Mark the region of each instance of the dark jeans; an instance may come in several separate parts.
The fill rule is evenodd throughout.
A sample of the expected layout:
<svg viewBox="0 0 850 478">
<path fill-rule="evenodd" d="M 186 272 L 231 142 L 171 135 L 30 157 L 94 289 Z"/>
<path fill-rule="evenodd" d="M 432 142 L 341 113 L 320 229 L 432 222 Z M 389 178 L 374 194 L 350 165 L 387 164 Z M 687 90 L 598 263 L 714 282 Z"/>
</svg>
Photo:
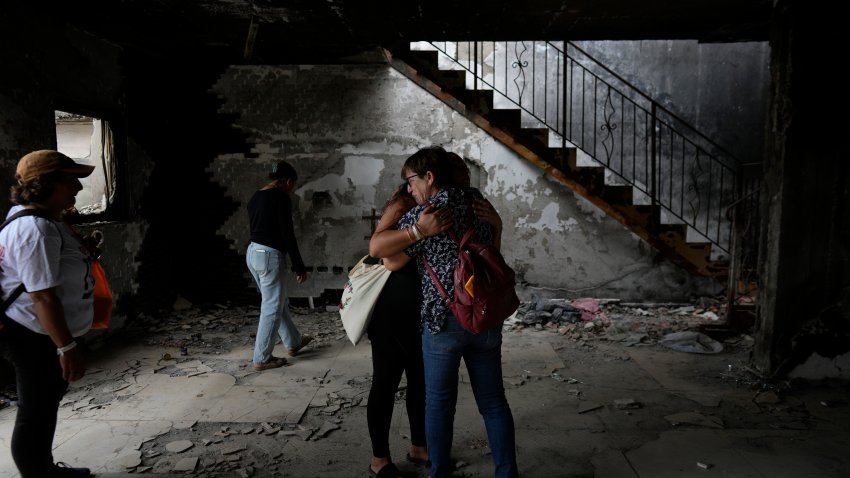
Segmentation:
<svg viewBox="0 0 850 478">
<path fill-rule="evenodd" d="M 7 318 L 3 318 L 5 326 L 0 333 L 0 347 L 5 358 L 11 363 L 15 370 L 18 398 L 18 408 L 11 443 L 11 453 L 22 478 L 43 478 L 51 476 L 53 467 L 52 445 L 56 427 L 59 404 L 68 387 L 68 383 L 62 379 L 62 371 L 56 351 L 56 347 L 48 336 L 33 332 Z"/>
<path fill-rule="evenodd" d="M 372 347 L 373 378 L 367 406 L 367 419 L 374 457 L 390 457 L 389 434 L 393 412 L 395 396 L 403 371 L 407 377 L 406 406 L 411 432 L 411 443 L 415 446 L 426 447 L 425 428 L 425 400 L 424 373 L 420 335 L 414 333 L 408 334 L 378 333 L 370 332 L 369 336 Z"/>
</svg>

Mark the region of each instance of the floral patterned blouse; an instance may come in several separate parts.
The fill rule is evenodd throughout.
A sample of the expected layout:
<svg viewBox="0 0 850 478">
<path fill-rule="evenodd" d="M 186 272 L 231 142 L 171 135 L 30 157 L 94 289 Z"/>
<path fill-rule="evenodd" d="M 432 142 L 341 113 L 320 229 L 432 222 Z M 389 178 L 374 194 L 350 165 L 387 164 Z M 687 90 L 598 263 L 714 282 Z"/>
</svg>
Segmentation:
<svg viewBox="0 0 850 478">
<path fill-rule="evenodd" d="M 435 236 L 424 238 L 405 249 L 405 253 L 416 261 L 422 284 L 423 299 L 421 309 L 423 325 L 433 334 L 440 333 L 448 317 L 453 317 L 424 265 L 422 258 L 426 259 L 440 280 L 449 298 L 453 296 L 453 274 L 458 255 L 457 244 L 446 231 Z M 428 203 L 438 208 L 445 206 L 452 207 L 454 223 L 452 230 L 459 241 L 467 229 L 467 209 L 473 199 L 482 197 L 480 192 L 473 188 L 446 188 L 430 198 L 426 204 L 419 205 L 407 212 L 398 222 L 399 229 L 410 227 L 416 223 Z M 472 215 L 476 236 L 483 242 L 492 243 L 494 230 L 491 225 Z"/>
</svg>

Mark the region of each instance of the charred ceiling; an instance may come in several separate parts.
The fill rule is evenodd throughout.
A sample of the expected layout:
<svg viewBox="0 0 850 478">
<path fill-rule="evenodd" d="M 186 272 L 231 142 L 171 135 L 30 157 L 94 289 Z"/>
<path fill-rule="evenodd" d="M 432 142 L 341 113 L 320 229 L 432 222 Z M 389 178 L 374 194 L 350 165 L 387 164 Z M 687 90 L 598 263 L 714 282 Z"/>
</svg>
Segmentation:
<svg viewBox="0 0 850 478">
<path fill-rule="evenodd" d="M 33 15 L 50 16 L 57 22 L 80 29 L 129 49 L 160 57 L 186 57 L 213 54 L 228 62 L 273 63 L 317 63 L 337 61 L 378 47 L 419 40 L 544 40 L 695 39 L 703 41 L 735 41 L 766 40 L 772 2 L 768 0 L 656 0 L 641 2 L 625 0 L 561 0 L 420 2 L 392 0 L 357 1 L 353 0 L 96 0 L 82 3 L 70 2 L 17 6 Z"/>
</svg>

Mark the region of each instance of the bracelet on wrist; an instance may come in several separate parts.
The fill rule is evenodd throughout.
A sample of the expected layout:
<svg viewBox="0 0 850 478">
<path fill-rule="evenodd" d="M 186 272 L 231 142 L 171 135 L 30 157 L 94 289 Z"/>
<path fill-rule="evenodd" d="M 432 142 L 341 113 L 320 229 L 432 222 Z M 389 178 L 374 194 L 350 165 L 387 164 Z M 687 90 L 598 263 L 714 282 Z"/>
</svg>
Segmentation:
<svg viewBox="0 0 850 478">
<path fill-rule="evenodd" d="M 411 243 L 415 243 L 416 241 L 416 240 L 411 229 L 413 228 L 406 228 L 405 230 L 407 233 L 409 240 L 410 238 Z"/>
<path fill-rule="evenodd" d="M 61 356 L 65 354 L 67 352 L 77 347 L 77 343 L 74 339 L 70 343 L 62 347 L 57 348 L 57 355 Z"/>
<path fill-rule="evenodd" d="M 421 240 L 425 237 L 423 233 L 421 231 L 415 223 L 411 228 L 412 229 L 417 241 Z"/>
</svg>

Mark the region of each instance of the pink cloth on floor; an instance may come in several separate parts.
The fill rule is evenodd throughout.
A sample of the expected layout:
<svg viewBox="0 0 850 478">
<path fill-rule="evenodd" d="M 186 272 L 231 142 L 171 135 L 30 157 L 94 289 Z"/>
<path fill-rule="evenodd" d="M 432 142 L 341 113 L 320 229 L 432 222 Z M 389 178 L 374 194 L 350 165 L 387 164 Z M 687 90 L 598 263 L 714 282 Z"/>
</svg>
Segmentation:
<svg viewBox="0 0 850 478">
<path fill-rule="evenodd" d="M 605 320 L 609 319 L 601 309 L 598 300 L 593 298 L 578 298 L 570 301 L 570 304 L 582 311 L 581 319 L 585 321 L 601 320 Z"/>
</svg>

